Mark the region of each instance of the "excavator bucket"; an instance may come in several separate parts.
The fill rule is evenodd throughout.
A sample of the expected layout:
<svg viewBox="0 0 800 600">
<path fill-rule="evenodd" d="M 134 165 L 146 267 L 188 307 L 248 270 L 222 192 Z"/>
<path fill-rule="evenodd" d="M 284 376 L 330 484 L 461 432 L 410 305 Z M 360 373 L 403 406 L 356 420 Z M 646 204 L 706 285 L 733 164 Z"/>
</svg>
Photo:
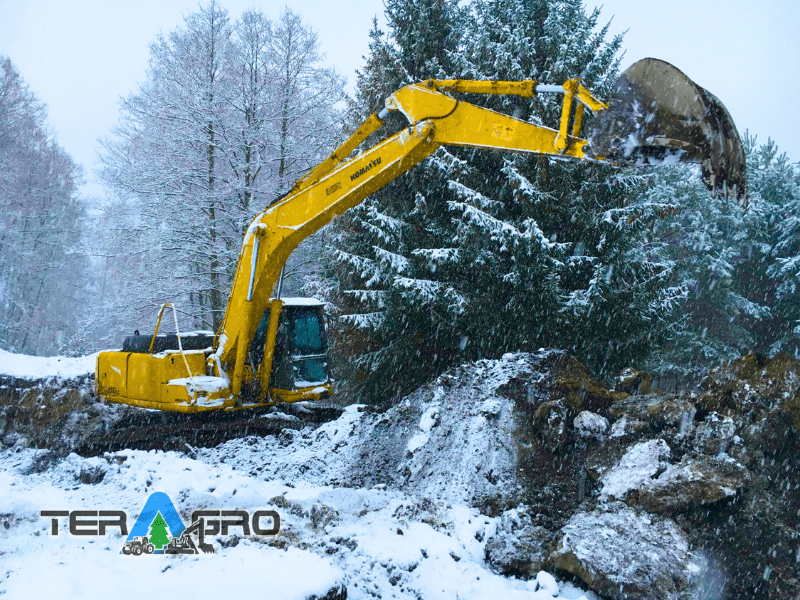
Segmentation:
<svg viewBox="0 0 800 600">
<path fill-rule="evenodd" d="M 721 196 L 735 199 L 742 205 L 747 205 L 745 156 L 740 137 L 730 114 L 718 98 L 695 83 L 679 70 L 667 62 L 647 57 L 631 65 L 618 79 L 609 101 L 609 109 L 601 112 L 593 122 L 587 125 L 586 134 L 593 155 L 619 165 L 652 165 L 685 162 L 701 164 L 703 181 L 714 197 Z"/>
</svg>

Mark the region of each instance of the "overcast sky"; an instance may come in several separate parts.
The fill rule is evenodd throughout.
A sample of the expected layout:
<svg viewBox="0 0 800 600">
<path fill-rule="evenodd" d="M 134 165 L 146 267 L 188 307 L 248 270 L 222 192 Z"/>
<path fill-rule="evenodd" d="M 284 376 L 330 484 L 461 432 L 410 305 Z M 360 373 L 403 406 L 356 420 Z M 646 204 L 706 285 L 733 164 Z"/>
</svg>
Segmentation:
<svg viewBox="0 0 800 600">
<path fill-rule="evenodd" d="M 0 0 L 0 54 L 9 56 L 37 96 L 49 106 L 49 122 L 61 145 L 85 168 L 89 184 L 82 190 L 87 194 L 102 194 L 102 189 L 93 180 L 96 167 L 97 138 L 106 134 L 117 120 L 117 100 L 135 90 L 144 78 L 149 54 L 148 45 L 160 31 L 169 32 L 182 22 L 183 15 L 198 8 L 197 1 L 185 0 Z M 719 97 L 729 109 L 741 134 L 748 129 L 762 140 L 772 137 L 794 162 L 800 160 L 800 121 L 793 101 L 800 96 L 800 12 L 797 0 L 672 0 L 657 2 L 646 0 L 587 1 L 589 7 L 602 4 L 601 22 L 611 21 L 613 34 L 626 30 L 624 67 L 649 55 L 672 63 L 701 85 Z M 289 6 L 317 31 L 327 62 L 353 81 L 353 74 L 367 52 L 368 30 L 375 14 L 383 22 L 383 0 L 292 0 Z M 275 20 L 284 4 L 252 0 L 220 0 L 234 19 L 246 8 L 257 6 Z"/>
</svg>

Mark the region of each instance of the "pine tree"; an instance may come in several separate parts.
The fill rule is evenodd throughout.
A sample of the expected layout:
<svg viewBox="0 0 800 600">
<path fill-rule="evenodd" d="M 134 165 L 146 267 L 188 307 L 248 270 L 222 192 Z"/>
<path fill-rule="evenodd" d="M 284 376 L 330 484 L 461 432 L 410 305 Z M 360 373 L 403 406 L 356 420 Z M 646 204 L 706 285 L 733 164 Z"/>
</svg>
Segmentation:
<svg viewBox="0 0 800 600">
<path fill-rule="evenodd" d="M 595 368 L 612 372 L 659 343 L 661 320 L 681 291 L 669 288 L 672 263 L 638 249 L 645 230 L 666 211 L 663 205 L 638 199 L 647 182 L 646 176 L 620 173 L 606 167 L 484 151 L 442 148 L 426 161 L 364 202 L 338 222 L 331 252 L 333 303 L 343 314 L 343 340 L 336 343 L 353 372 L 342 372 L 357 397 L 377 402 L 419 384 L 455 362 L 544 346 L 567 347 Z M 464 11 L 454 2 L 413 2 L 397 0 L 386 5 L 391 36 L 373 27 L 367 65 L 359 75 L 357 100 L 362 118 L 380 108 L 383 97 L 406 83 L 431 77 L 515 80 L 530 79 L 553 83 L 577 76 L 601 97 L 609 91 L 616 75 L 621 37 L 607 41 L 607 27 L 598 28 L 599 11 L 587 15 L 579 1 L 476 0 Z M 466 96 L 465 100 L 535 123 L 555 125 L 560 111 L 560 96 L 530 98 Z M 436 14 L 439 27 L 426 29 L 427 15 Z M 384 129 L 400 128 L 403 122 L 388 121 Z"/>
<path fill-rule="evenodd" d="M 153 544 L 159 551 L 164 545 L 168 544 L 169 540 L 167 533 L 167 524 L 159 511 L 150 526 L 149 542 Z"/>
<path fill-rule="evenodd" d="M 773 354 L 779 351 L 796 352 L 797 336 L 791 331 L 800 313 L 792 284 L 792 248 L 798 248 L 796 213 L 800 196 L 798 171 L 771 141 L 759 146 L 755 138 L 745 134 L 743 141 L 747 159 L 749 206 L 746 210 L 723 198 L 713 199 L 697 178 L 696 168 L 682 166 L 661 169 L 652 175 L 654 181 L 645 195 L 652 200 L 674 205 L 673 216 L 657 223 L 650 237 L 650 245 L 675 265 L 673 285 L 686 291 L 679 310 L 669 325 L 666 341 L 644 366 L 658 374 L 700 379 L 712 366 L 750 352 Z"/>
<path fill-rule="evenodd" d="M 753 261 L 758 263 L 758 275 L 755 281 L 747 282 L 756 286 L 763 295 L 763 302 L 771 308 L 771 319 L 765 320 L 759 333 L 769 344 L 769 353 L 787 352 L 800 357 L 800 163 L 791 163 L 787 155 L 779 152 L 775 143 L 770 140 L 757 148 L 755 138 L 749 141 L 748 164 L 748 180 L 752 189 L 757 191 L 759 204 L 757 208 L 761 217 L 759 223 L 766 232 L 755 246 Z"/>
</svg>

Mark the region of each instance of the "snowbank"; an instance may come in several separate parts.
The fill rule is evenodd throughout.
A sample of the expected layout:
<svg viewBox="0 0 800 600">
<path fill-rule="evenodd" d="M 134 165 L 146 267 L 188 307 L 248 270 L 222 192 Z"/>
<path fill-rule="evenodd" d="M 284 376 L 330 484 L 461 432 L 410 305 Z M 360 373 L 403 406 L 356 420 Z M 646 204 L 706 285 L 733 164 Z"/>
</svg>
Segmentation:
<svg viewBox="0 0 800 600">
<path fill-rule="evenodd" d="M 87 356 L 74 358 L 66 357 L 38 357 L 11 353 L 0 349 L 0 376 L 4 375 L 24 379 L 44 379 L 53 377 L 64 378 L 73 378 L 94 373 L 98 353 Z"/>
<path fill-rule="evenodd" d="M 0 451 L 0 515 L 4 554 L 4 577 L 0 583 L 0 593 L 12 598 L 139 598 L 145 589 L 158 590 L 158 597 L 250 597 L 256 594 L 276 599 L 340 598 L 345 587 L 350 600 L 371 600 L 376 597 L 404 600 L 485 599 L 536 600 L 596 598 L 564 582 L 559 585 L 545 573 L 530 581 L 503 577 L 488 570 L 484 563 L 485 541 L 496 529 L 498 521 L 466 506 L 437 502 L 382 487 L 372 489 L 314 485 L 299 477 L 292 482 L 270 480 L 246 462 L 225 464 L 202 454 L 198 460 L 173 452 L 126 451 L 87 460 L 73 454 L 42 469 L 32 468 L 43 451 L 21 449 Z M 184 518 L 197 508 L 245 509 L 271 508 L 280 512 L 283 529 L 276 538 L 237 538 L 236 534 L 211 538 L 216 554 L 195 556 L 126 556 L 119 553 L 125 539 L 111 528 L 106 536 L 80 538 L 66 534 L 66 519 L 61 519 L 59 536 L 50 535 L 50 520 L 38 517 L 41 509 L 122 509 L 129 515 L 129 527 L 151 492 L 166 491 Z M 296 456 L 277 456 L 264 446 L 260 464 L 297 462 Z M 105 472 L 99 483 L 81 483 L 80 474 L 91 469 Z"/>
</svg>

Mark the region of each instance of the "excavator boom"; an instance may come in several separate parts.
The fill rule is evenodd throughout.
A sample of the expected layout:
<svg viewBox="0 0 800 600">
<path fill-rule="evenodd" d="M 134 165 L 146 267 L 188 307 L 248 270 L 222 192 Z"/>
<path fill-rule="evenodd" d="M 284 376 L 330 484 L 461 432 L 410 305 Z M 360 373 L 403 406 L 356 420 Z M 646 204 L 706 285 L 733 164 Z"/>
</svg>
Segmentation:
<svg viewBox="0 0 800 600">
<path fill-rule="evenodd" d="M 511 82 L 494 81 L 430 80 L 405 86 L 386 99 L 386 108 L 371 117 L 327 159 L 294 184 L 288 195 L 255 217 L 244 236 L 223 323 L 210 349 L 185 351 L 178 336 L 177 348 L 168 348 L 153 335 L 146 354 L 140 341 L 131 342 L 130 352 L 103 352 L 98 357 L 96 380 L 98 394 L 117 402 L 184 412 L 242 408 L 326 397 L 330 393 L 321 303 L 302 299 L 288 300 L 270 297 L 289 255 L 303 240 L 436 151 L 442 144 L 630 164 L 655 157 L 665 159 L 667 153 L 702 162 L 705 179 L 713 190 L 727 190 L 737 197 L 744 193 L 743 155 L 737 132 L 722 104 L 689 80 L 681 81 L 683 94 L 670 111 L 664 108 L 663 89 L 649 88 L 643 83 L 649 71 L 627 70 L 615 92 L 621 101 L 638 105 L 623 107 L 602 103 L 575 79 L 556 86 L 531 81 Z M 536 125 L 464 101 L 452 95 L 461 93 L 533 96 L 542 93 L 563 93 L 562 111 L 557 129 Z M 390 111 L 402 112 L 410 126 L 351 158 L 351 153 L 379 128 Z M 585 109 L 612 116 L 591 125 L 589 140 L 580 137 Z"/>
</svg>

